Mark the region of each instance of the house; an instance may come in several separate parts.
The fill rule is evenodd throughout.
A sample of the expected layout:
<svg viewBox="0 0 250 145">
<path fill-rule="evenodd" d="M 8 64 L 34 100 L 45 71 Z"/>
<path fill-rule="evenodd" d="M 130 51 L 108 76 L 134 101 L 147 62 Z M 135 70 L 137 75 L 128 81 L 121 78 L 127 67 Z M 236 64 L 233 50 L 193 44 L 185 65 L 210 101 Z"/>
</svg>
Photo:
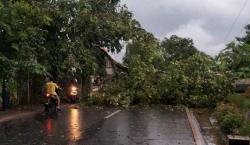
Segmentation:
<svg viewBox="0 0 250 145">
<path fill-rule="evenodd" d="M 111 57 L 112 56 L 108 53 L 108 49 L 106 48 L 101 48 L 101 50 L 104 54 L 104 61 L 105 61 L 104 63 L 107 76 L 108 77 L 115 77 L 119 75 L 119 74 L 123 72 L 124 73 L 128 73 L 128 67 L 125 66 L 119 63 Z"/>
<path fill-rule="evenodd" d="M 244 93 L 248 96 L 250 96 L 250 78 L 246 78 L 248 79 L 244 79 L 236 80 L 234 84 L 234 85 L 236 89 L 236 92 L 243 93 Z"/>
<path fill-rule="evenodd" d="M 91 76 L 92 87 L 92 91 L 91 94 L 93 94 L 97 92 L 100 86 L 104 83 L 108 81 L 111 81 L 117 78 L 121 75 L 128 73 L 128 67 L 125 66 L 121 64 L 112 58 L 112 56 L 108 53 L 108 49 L 106 48 L 101 48 L 100 50 L 103 52 L 104 56 L 104 60 L 103 64 L 105 67 L 106 74 L 105 78 L 101 78 L 100 76 Z"/>
</svg>

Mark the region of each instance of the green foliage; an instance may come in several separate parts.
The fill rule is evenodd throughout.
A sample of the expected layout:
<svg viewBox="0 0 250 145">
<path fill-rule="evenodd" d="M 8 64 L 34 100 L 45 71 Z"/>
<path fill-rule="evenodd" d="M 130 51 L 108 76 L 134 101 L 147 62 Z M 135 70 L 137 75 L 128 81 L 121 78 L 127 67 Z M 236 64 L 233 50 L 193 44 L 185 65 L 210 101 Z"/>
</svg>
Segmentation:
<svg viewBox="0 0 250 145">
<path fill-rule="evenodd" d="M 209 57 L 203 54 L 198 53 L 188 58 L 178 61 L 171 62 L 171 64 L 166 67 L 166 74 L 164 74 L 159 87 L 161 90 L 162 96 L 162 101 L 168 103 L 184 104 L 192 106 L 202 107 L 211 107 L 215 106 L 216 102 L 224 98 L 227 94 L 231 92 L 231 80 L 227 78 L 227 74 L 219 71 L 216 66 L 213 60 Z"/>
<path fill-rule="evenodd" d="M 129 73 L 126 80 L 122 79 L 123 85 L 117 85 L 125 90 L 118 90 L 125 93 L 128 89 L 129 91 L 130 99 L 132 104 L 145 104 L 160 103 L 172 105 L 186 105 L 196 107 L 215 107 L 217 102 L 224 99 L 232 90 L 232 79 L 230 79 L 231 74 L 219 68 L 218 66 L 212 58 L 198 51 L 193 45 L 192 40 L 173 36 L 169 39 L 165 39 L 160 45 L 159 41 L 153 37 L 153 35 L 144 31 L 137 31 L 138 35 L 141 39 L 135 38 L 127 46 L 126 58 L 124 59 L 129 68 Z M 111 94 L 119 97 L 118 93 Z"/>
<path fill-rule="evenodd" d="M 132 37 L 134 37 L 133 30 L 139 27 L 138 22 L 132 18 L 132 14 L 128 11 L 126 7 L 119 5 L 119 0 L 110 2 L 108 1 L 84 1 L 86 0 L 75 1 L 61 0 L 63 1 L 51 0 L 53 1 L 44 0 L 42 3 L 36 2 L 31 3 L 24 1 L 20 1 L 11 3 L 6 7 L 0 6 L 0 44 L 1 42 L 0 51 L 0 60 L 9 60 L 17 65 L 11 65 L 5 64 L 3 68 L 10 66 L 17 67 L 21 69 L 28 69 L 31 71 L 36 71 L 33 73 L 43 73 L 45 70 L 51 72 L 54 76 L 67 74 L 67 59 L 71 54 L 75 58 L 78 75 L 88 76 L 87 75 L 93 74 L 97 66 L 102 67 L 98 54 L 100 51 L 100 47 L 106 47 L 113 52 L 118 52 L 123 48 L 119 41 L 124 41 L 128 40 Z"/>
<path fill-rule="evenodd" d="M 39 51 L 43 50 L 43 45 L 45 42 L 46 30 L 41 27 L 43 27 L 50 24 L 51 20 L 38 6 L 28 4 L 27 2 L 20 1 L 13 4 L 9 4 L 9 7 L 0 7 L 0 41 L 1 45 L 0 48 L 1 60 L 5 61 L 5 63 L 0 63 L 2 64 L 1 68 L 5 68 L 1 77 L 12 76 L 15 67 L 19 69 L 28 69 L 32 72 L 34 69 L 34 73 L 39 73 L 37 68 L 41 66 L 36 60 L 37 55 L 39 55 Z"/>
<path fill-rule="evenodd" d="M 140 31 L 141 39 L 136 39 L 127 45 L 127 54 L 125 58 L 125 62 L 129 67 L 129 74 L 127 78 L 120 81 L 124 84 L 117 86 L 123 88 L 117 92 L 123 92 L 130 91 L 130 99 L 132 104 L 145 104 L 160 103 L 172 105 L 186 105 L 194 107 L 215 107 L 217 102 L 224 99 L 232 90 L 232 81 L 230 78 L 231 74 L 223 70 L 221 70 L 212 58 L 198 51 L 193 45 L 192 40 L 181 38 L 174 36 L 167 40 L 164 40 L 164 47 L 161 47 L 159 43 L 151 34 Z M 187 54 L 180 48 L 184 47 L 188 51 L 193 49 L 192 53 Z M 175 46 L 177 44 L 178 50 L 173 49 L 171 50 L 167 50 Z M 111 94 L 119 97 L 118 93 Z M 171 59 L 167 56 L 172 56 Z"/>
<path fill-rule="evenodd" d="M 228 113 L 219 120 L 221 124 L 222 130 L 226 133 L 237 133 L 237 130 L 236 129 L 240 128 L 242 124 L 243 120 L 241 116 L 237 114 L 233 113 Z"/>
<path fill-rule="evenodd" d="M 133 36 L 134 31 L 137 27 L 137 21 L 132 18 L 132 14 L 128 11 L 126 7 L 119 5 L 119 0 L 115 1 L 88 1 L 84 0 L 76 1 L 71 1 L 65 0 L 59 1 L 53 0 L 51 1 L 47 1 L 43 4 L 52 20 L 52 24 L 48 27 L 49 33 L 47 40 L 48 42 L 46 46 L 49 48 L 47 53 L 50 57 L 46 55 L 48 62 L 44 62 L 48 64 L 55 61 L 49 69 L 54 74 L 63 73 L 67 72 L 67 58 L 70 53 L 75 59 L 75 65 L 78 75 L 85 76 L 96 73 L 103 74 L 103 72 L 99 72 L 99 70 L 103 71 L 103 55 L 100 50 L 101 47 L 107 47 L 112 52 L 119 52 L 122 48 L 121 41 L 125 41 L 131 39 Z"/>
<path fill-rule="evenodd" d="M 239 131 L 241 135 L 246 135 L 244 136 L 250 135 L 250 120 L 246 120 L 248 121 L 245 121 L 243 125 L 239 130 Z"/>
<path fill-rule="evenodd" d="M 250 99 L 247 97 L 241 94 L 233 94 L 229 95 L 226 99 L 227 101 L 234 104 L 239 108 L 243 110 L 249 110 L 250 108 Z"/>
<path fill-rule="evenodd" d="M 218 104 L 216 110 L 215 115 L 221 127 L 224 132 L 230 134 L 245 135 L 249 135 L 250 131 L 250 124 L 249 119 L 247 116 L 247 115 L 249 112 L 249 99 L 245 96 L 241 94 L 231 94 L 225 99 L 226 103 L 222 103 Z"/>
<path fill-rule="evenodd" d="M 231 104 L 226 104 L 222 103 L 217 106 L 217 107 L 215 115 L 219 122 L 223 131 L 226 133 L 230 134 L 230 133 L 234 134 L 238 134 L 239 132 L 239 128 L 242 127 L 244 119 L 242 114 L 241 112 L 235 105 Z"/>
<path fill-rule="evenodd" d="M 6 78 L 15 79 L 21 76 L 25 76 L 23 81 L 29 82 L 29 79 L 38 74 L 42 76 L 49 73 L 55 78 L 66 78 L 71 74 L 70 69 L 75 66 L 78 77 L 85 78 L 92 74 L 104 74 L 105 70 L 103 64 L 104 55 L 100 49 L 102 47 L 107 47 L 112 52 L 119 52 L 122 48 L 121 42 L 130 40 L 138 36 L 137 31 L 143 30 L 135 19 L 132 18 L 132 14 L 126 7 L 119 4 L 121 0 L 113 0 L 91 1 L 81 0 L 77 1 L 61 0 L 55 0 L 29 1 L 22 0 L 10 2 L 5 8 L 1 3 L 0 8 L 0 66 L 1 70 L 0 75 L 0 79 Z M 15 81 L 21 81 L 19 78 Z M 71 63 L 73 59 L 74 63 Z"/>
<path fill-rule="evenodd" d="M 250 71 L 249 67 L 250 59 L 249 54 L 250 56 L 250 34 L 249 32 L 250 28 L 248 24 L 246 27 L 246 31 L 247 35 L 245 37 L 241 38 L 237 38 L 238 41 L 233 42 L 229 43 L 225 49 L 217 56 L 217 61 L 223 69 L 231 71 L 234 73 L 234 77 L 238 79 L 239 78 L 246 78 L 250 77 Z"/>
<path fill-rule="evenodd" d="M 216 60 L 220 70 L 232 72 L 232 74 L 231 78 L 236 79 L 241 79 L 249 78 L 250 76 L 250 71 L 249 67 L 250 61 L 250 32 L 250 25 L 248 25 L 244 28 L 246 28 L 246 34 L 247 35 L 242 38 L 237 38 L 237 41 L 228 44 L 226 49 L 225 49 L 217 56 Z M 250 133 L 250 127 L 249 118 L 245 115 L 249 113 L 250 105 L 250 99 L 245 96 L 241 94 L 232 94 L 227 97 L 225 101 L 232 105 L 226 105 L 231 107 L 224 107 L 224 109 L 220 109 L 217 113 L 217 118 L 223 129 L 226 133 L 230 133 L 244 135 L 249 135 Z M 218 107 L 216 108 L 223 108 L 224 105 L 220 104 L 216 106 Z"/>
<path fill-rule="evenodd" d="M 119 4 L 121 0 L 111 0 L 92 1 L 80 0 L 79 1 L 57 0 L 27 1 L 22 0 L 18 1 L 14 1 L 6 7 L 0 6 L 0 67 L 2 70 L 0 73 L 0 79 L 6 78 L 15 79 L 19 85 L 22 80 L 17 78 L 24 75 L 23 80 L 28 83 L 31 78 L 37 74 L 41 76 L 48 72 L 56 78 L 64 78 L 72 74 L 71 68 L 76 68 L 76 74 L 82 78 L 87 78 L 90 74 L 105 75 L 105 71 L 103 63 L 104 59 L 104 55 L 99 48 L 105 47 L 112 52 L 119 52 L 123 48 L 121 42 L 129 42 L 127 46 L 127 54 L 125 58 L 125 63 L 129 68 L 127 76 L 112 84 L 103 85 L 102 93 L 90 98 L 90 102 L 104 102 L 108 104 L 123 106 L 127 106 L 132 103 L 137 104 L 165 103 L 170 104 L 181 104 L 200 107 L 207 106 L 214 106 L 217 101 L 220 100 L 230 92 L 231 86 L 231 81 L 230 77 L 224 68 L 218 66 L 213 59 L 200 52 L 195 48 L 191 39 L 182 38 L 175 36 L 167 38 L 160 43 L 152 34 L 145 31 L 133 17 L 126 7 Z M 235 61 L 232 68 L 239 68 L 237 72 L 248 72 L 248 45 L 241 45 L 241 52 L 246 52 L 243 58 L 239 63 Z M 225 66 L 227 69 L 232 63 L 228 63 L 229 60 L 237 60 L 241 57 L 234 48 L 240 45 L 231 45 L 232 53 L 225 54 Z"/>
<path fill-rule="evenodd" d="M 133 98 L 132 103 L 147 104 L 149 104 L 155 101 L 157 101 L 157 80 L 157 74 L 156 63 L 158 63 L 159 64 L 162 58 L 161 55 L 161 50 L 159 44 L 159 42 L 154 38 L 152 34 L 146 32 L 140 31 L 141 39 L 137 40 L 137 39 L 128 45 L 127 50 L 127 55 L 125 59 L 126 62 L 129 67 L 129 75 L 126 84 L 128 84 L 130 89 L 133 93 Z"/>
<path fill-rule="evenodd" d="M 96 93 L 92 95 L 88 98 L 88 102 L 91 104 L 98 105 L 107 105 L 118 106 L 126 108 L 131 104 L 132 98 L 131 96 L 135 95 L 130 93 L 133 93 L 129 91 L 124 88 L 126 87 L 123 82 L 119 81 L 115 81 L 117 82 L 112 82 L 104 85 L 99 92 Z"/>
<path fill-rule="evenodd" d="M 175 35 L 174 35 L 169 38 L 165 38 L 161 43 L 161 47 L 163 48 L 164 56 L 165 60 L 168 61 L 178 60 L 185 59 L 189 57 L 198 52 L 198 51 L 194 46 L 193 41 L 190 39 L 185 38 L 181 38 Z"/>
<path fill-rule="evenodd" d="M 238 41 L 241 42 L 245 43 L 250 44 L 250 24 L 248 24 L 245 26 L 246 34 L 245 36 L 241 38 L 237 38 Z"/>
</svg>

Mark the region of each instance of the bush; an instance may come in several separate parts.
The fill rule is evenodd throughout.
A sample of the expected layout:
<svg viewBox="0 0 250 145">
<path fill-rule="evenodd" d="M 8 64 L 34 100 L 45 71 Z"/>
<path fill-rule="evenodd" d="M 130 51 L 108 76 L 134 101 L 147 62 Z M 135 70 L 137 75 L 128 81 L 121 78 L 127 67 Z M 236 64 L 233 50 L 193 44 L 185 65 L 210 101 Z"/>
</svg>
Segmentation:
<svg viewBox="0 0 250 145">
<path fill-rule="evenodd" d="M 226 133 L 232 133 L 236 134 L 240 132 L 239 131 L 238 129 L 242 126 L 243 120 L 242 116 L 240 114 L 229 112 L 231 113 L 226 114 L 226 115 L 221 117 L 221 122 L 220 122 L 222 130 Z"/>
<path fill-rule="evenodd" d="M 239 128 L 241 128 L 244 122 L 244 115 L 242 113 L 235 105 L 227 103 L 228 104 L 222 103 L 217 106 L 215 115 L 217 119 L 218 120 L 220 125 L 223 132 L 229 134 L 239 134 Z"/>
<path fill-rule="evenodd" d="M 249 137 L 250 133 L 250 120 L 246 120 L 248 121 L 245 121 L 244 125 L 241 127 L 239 131 L 241 135 L 248 135 Z"/>
<path fill-rule="evenodd" d="M 249 99 L 244 95 L 235 93 L 230 95 L 226 98 L 226 102 L 227 101 L 234 104 L 238 107 L 243 110 L 249 110 L 250 108 L 250 99 Z"/>
</svg>

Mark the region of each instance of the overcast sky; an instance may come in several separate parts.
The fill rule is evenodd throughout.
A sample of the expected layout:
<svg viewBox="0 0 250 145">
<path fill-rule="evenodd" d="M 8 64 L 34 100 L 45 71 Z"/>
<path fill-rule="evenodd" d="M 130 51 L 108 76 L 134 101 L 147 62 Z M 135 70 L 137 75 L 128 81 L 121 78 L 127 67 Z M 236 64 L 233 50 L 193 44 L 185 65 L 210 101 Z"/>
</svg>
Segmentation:
<svg viewBox="0 0 250 145">
<path fill-rule="evenodd" d="M 214 56 L 219 53 L 219 51 L 225 48 L 225 44 L 234 40 L 236 36 L 244 35 L 243 29 L 246 24 L 250 23 L 250 0 L 246 1 L 247 0 L 121 0 L 123 4 L 126 4 L 129 10 L 133 12 L 134 16 L 141 24 L 146 30 L 154 34 L 157 38 L 161 40 L 165 37 L 168 37 L 175 34 L 181 37 L 187 37 L 193 39 L 196 47 L 200 50 L 212 56 Z M 233 23 L 239 14 L 240 11 L 243 7 L 244 4 L 244 8 L 242 12 L 234 26 L 227 40 L 226 37 Z M 121 59 L 120 56 L 122 55 L 115 55 L 116 59 Z"/>
</svg>

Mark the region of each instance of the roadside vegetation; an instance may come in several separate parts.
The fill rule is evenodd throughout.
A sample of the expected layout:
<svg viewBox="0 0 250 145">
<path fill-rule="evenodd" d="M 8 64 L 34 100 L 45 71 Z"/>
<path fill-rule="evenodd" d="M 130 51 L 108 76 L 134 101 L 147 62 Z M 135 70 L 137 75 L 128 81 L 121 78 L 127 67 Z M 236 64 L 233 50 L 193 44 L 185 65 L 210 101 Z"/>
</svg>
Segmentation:
<svg viewBox="0 0 250 145">
<path fill-rule="evenodd" d="M 250 108 L 250 99 L 247 97 L 241 94 L 230 94 L 225 100 L 225 101 L 219 104 L 218 105 L 215 112 L 215 116 L 219 122 L 223 131 L 224 132 L 228 134 L 243 135 L 249 135 L 250 133 L 250 116 L 249 112 Z"/>
<path fill-rule="evenodd" d="M 127 55 L 124 59 L 124 64 L 128 66 L 129 70 L 128 75 L 124 76 L 113 82 L 104 85 L 98 95 L 92 96 L 92 99 L 99 103 L 103 101 L 108 104 L 126 106 L 130 104 L 141 104 L 148 105 L 153 104 L 184 105 L 194 107 L 215 107 L 217 102 L 221 101 L 232 92 L 233 86 L 232 87 L 233 78 L 231 72 L 220 68 L 220 66 L 215 59 L 197 50 L 194 46 L 192 40 L 175 36 L 166 39 L 160 42 L 151 35 L 144 35 L 145 39 L 135 41 L 127 45 Z"/>
<path fill-rule="evenodd" d="M 250 135 L 250 101 L 249 94 L 239 94 L 233 93 L 225 97 L 224 102 L 218 103 L 215 113 L 215 116 L 219 122 L 223 131 L 227 134 L 246 135 Z M 250 65 L 249 67 L 250 61 L 250 24 L 245 27 L 246 31 L 246 35 L 241 38 L 236 38 L 236 41 L 229 44 L 226 49 L 218 55 L 217 60 L 219 63 L 221 69 L 231 72 L 233 79 L 242 79 L 249 78 L 250 73 Z"/>
</svg>

